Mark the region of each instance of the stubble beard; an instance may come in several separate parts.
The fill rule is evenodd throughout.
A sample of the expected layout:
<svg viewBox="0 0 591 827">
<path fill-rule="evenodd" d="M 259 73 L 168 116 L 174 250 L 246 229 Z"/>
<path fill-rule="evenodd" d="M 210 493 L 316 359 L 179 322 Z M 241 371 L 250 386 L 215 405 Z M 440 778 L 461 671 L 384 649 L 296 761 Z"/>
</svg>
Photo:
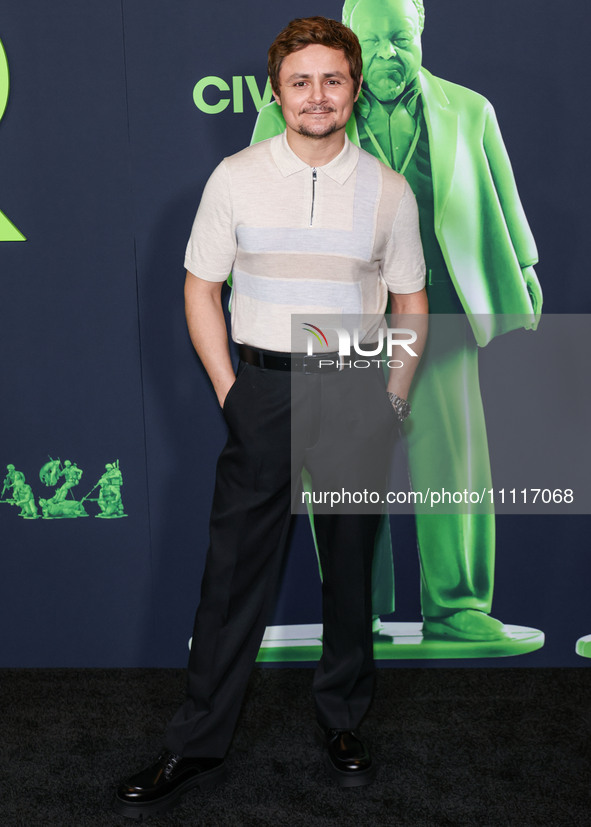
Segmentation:
<svg viewBox="0 0 591 827">
<path fill-rule="evenodd" d="M 299 134 L 306 137 L 314 139 L 323 139 L 333 134 L 343 127 L 340 125 L 335 117 L 333 122 L 320 131 L 316 131 L 309 128 L 303 123 L 300 126 L 298 130 Z M 314 114 L 314 110 L 301 112 L 301 114 Z M 326 111 L 329 112 L 334 113 L 335 110 L 331 109 Z"/>
<path fill-rule="evenodd" d="M 335 120 L 331 125 L 327 127 L 321 132 L 316 132 L 309 130 L 306 126 L 302 125 L 298 130 L 300 135 L 310 138 L 315 139 L 320 139 L 325 138 L 335 133 L 340 128 Z"/>
</svg>

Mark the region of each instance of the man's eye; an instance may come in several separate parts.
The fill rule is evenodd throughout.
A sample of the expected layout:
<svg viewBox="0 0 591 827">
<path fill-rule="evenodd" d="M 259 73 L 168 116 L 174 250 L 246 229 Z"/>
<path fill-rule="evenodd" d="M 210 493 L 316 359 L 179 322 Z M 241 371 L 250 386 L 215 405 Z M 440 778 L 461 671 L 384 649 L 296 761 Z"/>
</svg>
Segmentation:
<svg viewBox="0 0 591 827">
<path fill-rule="evenodd" d="M 403 48 L 409 45 L 411 40 L 407 39 L 398 39 L 394 41 L 396 45 Z"/>
</svg>

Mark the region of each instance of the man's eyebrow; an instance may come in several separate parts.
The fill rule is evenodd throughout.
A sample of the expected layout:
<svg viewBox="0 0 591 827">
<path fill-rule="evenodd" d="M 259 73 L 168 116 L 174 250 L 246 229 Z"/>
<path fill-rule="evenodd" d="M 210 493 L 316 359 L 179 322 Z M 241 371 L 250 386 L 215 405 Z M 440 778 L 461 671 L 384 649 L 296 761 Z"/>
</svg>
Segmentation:
<svg viewBox="0 0 591 827">
<path fill-rule="evenodd" d="M 310 73 L 294 73 L 285 80 L 288 82 L 295 80 L 304 79 L 308 79 L 314 76 Z M 331 77 L 347 79 L 347 75 L 339 71 L 330 72 L 322 73 L 322 78 L 333 78 Z"/>
</svg>

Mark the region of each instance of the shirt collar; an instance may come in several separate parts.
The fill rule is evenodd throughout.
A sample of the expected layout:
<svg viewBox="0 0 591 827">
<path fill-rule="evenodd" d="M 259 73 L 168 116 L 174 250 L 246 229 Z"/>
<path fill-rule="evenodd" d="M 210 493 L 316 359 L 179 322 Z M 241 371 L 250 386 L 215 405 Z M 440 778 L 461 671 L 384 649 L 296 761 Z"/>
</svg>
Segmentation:
<svg viewBox="0 0 591 827">
<path fill-rule="evenodd" d="M 345 143 L 340 153 L 328 163 L 317 168 L 338 183 L 343 185 L 356 167 L 359 155 L 359 150 L 345 134 Z M 281 173 L 285 177 L 304 170 L 309 170 L 310 166 L 296 155 L 288 143 L 285 131 L 271 139 L 270 146 L 272 156 Z"/>
</svg>

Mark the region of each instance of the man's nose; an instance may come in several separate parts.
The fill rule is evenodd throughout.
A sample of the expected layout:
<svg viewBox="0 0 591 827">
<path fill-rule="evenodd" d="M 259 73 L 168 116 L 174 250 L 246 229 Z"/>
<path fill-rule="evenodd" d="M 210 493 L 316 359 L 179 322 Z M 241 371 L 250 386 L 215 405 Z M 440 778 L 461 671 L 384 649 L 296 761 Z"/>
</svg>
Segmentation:
<svg viewBox="0 0 591 827">
<path fill-rule="evenodd" d="M 317 102 L 324 100 L 325 94 L 324 86 L 322 80 L 318 79 L 311 80 L 309 96 L 310 100 Z"/>
<path fill-rule="evenodd" d="M 395 46 L 393 42 L 386 38 L 381 38 L 378 44 L 376 55 L 383 59 L 388 59 L 397 55 L 397 51 Z"/>
</svg>

